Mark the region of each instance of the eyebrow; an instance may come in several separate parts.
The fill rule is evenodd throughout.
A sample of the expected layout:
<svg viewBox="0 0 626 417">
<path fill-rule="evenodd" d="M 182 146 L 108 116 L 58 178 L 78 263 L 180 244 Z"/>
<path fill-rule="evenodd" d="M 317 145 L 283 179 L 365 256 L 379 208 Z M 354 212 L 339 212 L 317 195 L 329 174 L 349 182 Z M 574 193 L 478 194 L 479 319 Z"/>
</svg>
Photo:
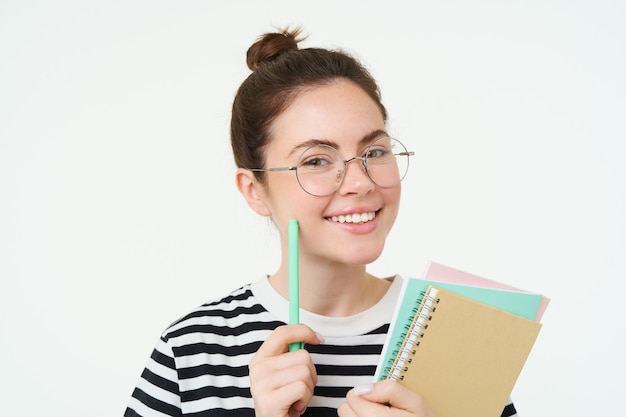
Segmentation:
<svg viewBox="0 0 626 417">
<path fill-rule="evenodd" d="M 326 145 L 334 148 L 339 150 L 339 146 L 336 142 L 326 139 L 310 139 L 296 145 L 289 153 L 287 156 L 290 157 L 299 150 L 303 150 L 312 146 L 321 145 Z M 380 129 L 376 129 L 364 135 L 359 141 L 358 144 L 361 146 L 368 144 L 376 139 L 389 135 L 385 130 Z"/>
</svg>

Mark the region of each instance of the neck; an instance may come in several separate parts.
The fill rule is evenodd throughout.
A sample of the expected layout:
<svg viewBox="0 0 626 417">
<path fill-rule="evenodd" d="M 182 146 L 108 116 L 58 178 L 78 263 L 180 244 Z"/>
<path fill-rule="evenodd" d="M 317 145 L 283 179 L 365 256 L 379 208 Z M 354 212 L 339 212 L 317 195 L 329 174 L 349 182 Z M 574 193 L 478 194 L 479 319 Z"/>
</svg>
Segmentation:
<svg viewBox="0 0 626 417">
<path fill-rule="evenodd" d="M 371 307 L 381 299 L 389 286 L 389 282 L 377 278 L 366 272 L 365 266 L 361 265 L 356 266 L 340 264 L 340 265 L 300 259 L 300 307 L 307 311 L 326 316 L 344 317 L 359 313 Z M 288 298 L 288 265 L 284 261 L 278 271 L 270 277 L 271 284 L 283 297 Z"/>
</svg>

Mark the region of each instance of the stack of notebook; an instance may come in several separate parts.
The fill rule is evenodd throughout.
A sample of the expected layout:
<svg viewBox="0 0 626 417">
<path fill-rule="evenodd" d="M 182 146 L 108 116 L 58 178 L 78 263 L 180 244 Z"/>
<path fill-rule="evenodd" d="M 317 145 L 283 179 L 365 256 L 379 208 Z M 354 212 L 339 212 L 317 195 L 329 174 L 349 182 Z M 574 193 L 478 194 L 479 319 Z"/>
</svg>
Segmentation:
<svg viewBox="0 0 626 417">
<path fill-rule="evenodd" d="M 420 394 L 438 417 L 499 417 L 508 399 L 541 328 L 540 320 L 549 302 L 549 298 L 431 262 L 427 266 L 423 278 L 409 278 L 405 280 L 376 374 L 376 380 L 393 379 Z"/>
</svg>

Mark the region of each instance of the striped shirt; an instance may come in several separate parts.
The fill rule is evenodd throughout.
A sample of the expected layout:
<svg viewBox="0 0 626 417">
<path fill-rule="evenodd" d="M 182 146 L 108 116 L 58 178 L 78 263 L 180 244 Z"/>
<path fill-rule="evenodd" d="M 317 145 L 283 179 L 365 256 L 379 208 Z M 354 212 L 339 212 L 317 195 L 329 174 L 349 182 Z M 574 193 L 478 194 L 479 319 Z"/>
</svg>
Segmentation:
<svg viewBox="0 0 626 417">
<path fill-rule="evenodd" d="M 288 322 L 288 302 L 273 289 L 266 277 L 253 283 L 243 286 L 222 299 L 203 305 L 170 326 L 161 336 L 132 395 L 124 417 L 204 416 L 255 416 L 248 375 L 248 363 L 263 342 L 275 328 Z M 326 341 L 321 345 L 306 345 L 318 373 L 318 383 L 304 416 L 337 416 L 336 410 L 352 387 L 372 381 L 400 289 L 402 280 L 395 278 L 385 296 L 375 305 L 366 311 L 350 317 L 328 317 L 302 311 L 300 317 L 301 321 L 323 336 Z M 504 410 L 502 417 L 517 416 L 513 404 L 509 403 Z"/>
</svg>

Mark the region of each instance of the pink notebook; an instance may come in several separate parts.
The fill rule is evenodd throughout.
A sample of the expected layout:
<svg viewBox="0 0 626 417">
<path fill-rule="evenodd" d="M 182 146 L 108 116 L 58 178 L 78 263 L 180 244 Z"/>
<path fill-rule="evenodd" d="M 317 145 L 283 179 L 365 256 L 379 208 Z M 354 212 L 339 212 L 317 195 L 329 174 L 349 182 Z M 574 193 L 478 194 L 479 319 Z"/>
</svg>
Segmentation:
<svg viewBox="0 0 626 417">
<path fill-rule="evenodd" d="M 509 290 L 523 292 L 528 292 L 496 281 L 495 281 L 452 268 L 429 260 L 423 274 L 423 278 L 428 280 L 465 285 Z M 536 323 L 540 321 L 550 301 L 548 297 L 543 296 L 535 318 Z"/>
</svg>

